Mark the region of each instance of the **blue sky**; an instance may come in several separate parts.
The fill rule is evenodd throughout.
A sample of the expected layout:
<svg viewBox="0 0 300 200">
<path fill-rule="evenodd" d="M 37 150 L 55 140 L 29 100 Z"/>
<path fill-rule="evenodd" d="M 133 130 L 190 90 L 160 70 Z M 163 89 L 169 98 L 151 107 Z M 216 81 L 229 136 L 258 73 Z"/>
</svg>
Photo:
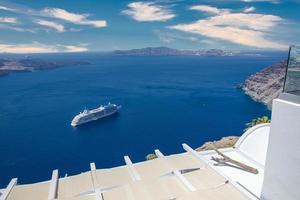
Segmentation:
<svg viewBox="0 0 300 200">
<path fill-rule="evenodd" d="M 166 46 L 181 49 L 204 49 L 215 48 L 239 50 L 286 50 L 289 44 L 300 44 L 300 1 L 262 0 L 164 0 L 142 1 L 114 0 L 78 0 L 74 1 L 68 0 L 20 0 L 10 1 L 0 0 L 0 52 L 21 53 L 66 52 L 95 51 L 109 51 L 117 49 L 123 49 L 140 48 L 148 46 Z"/>
</svg>

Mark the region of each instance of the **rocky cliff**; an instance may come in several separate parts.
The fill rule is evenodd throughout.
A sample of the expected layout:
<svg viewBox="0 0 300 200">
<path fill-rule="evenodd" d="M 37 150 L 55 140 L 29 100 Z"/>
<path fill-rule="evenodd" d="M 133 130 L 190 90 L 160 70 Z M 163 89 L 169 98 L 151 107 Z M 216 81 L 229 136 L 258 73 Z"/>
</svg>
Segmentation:
<svg viewBox="0 0 300 200">
<path fill-rule="evenodd" d="M 286 68 L 287 63 L 286 61 L 282 61 L 282 62 L 274 64 L 270 66 L 255 74 L 248 77 L 243 84 L 239 85 L 245 92 L 247 94 L 256 101 L 261 102 L 265 104 L 270 108 L 273 99 L 279 96 L 283 89 L 284 79 Z"/>
<path fill-rule="evenodd" d="M 196 151 L 202 151 L 213 150 L 215 148 L 219 149 L 222 148 L 226 148 L 233 147 L 238 140 L 240 138 L 236 136 L 227 136 L 229 137 L 224 137 L 217 141 L 209 142 L 204 143 L 201 147 L 197 148 Z"/>
</svg>

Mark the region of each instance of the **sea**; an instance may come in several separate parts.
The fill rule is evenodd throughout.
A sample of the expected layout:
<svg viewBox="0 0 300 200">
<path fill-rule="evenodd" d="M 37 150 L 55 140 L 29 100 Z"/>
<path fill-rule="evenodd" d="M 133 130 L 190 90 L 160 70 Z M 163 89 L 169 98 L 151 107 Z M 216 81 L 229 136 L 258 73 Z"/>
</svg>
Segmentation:
<svg viewBox="0 0 300 200">
<path fill-rule="evenodd" d="M 34 58 L 53 60 L 86 61 L 90 64 L 78 65 L 71 65 L 59 68 L 31 72 L 10 74 L 6 76 L 0 77 L 0 188 L 6 186 L 11 178 L 18 177 L 18 183 L 30 183 L 39 181 L 50 180 L 53 169 L 59 169 L 60 176 L 73 175 L 89 170 L 89 163 L 94 162 L 98 168 L 107 168 L 124 165 L 124 156 L 128 155 L 133 162 L 144 161 L 146 155 L 158 149 L 166 155 L 184 152 L 181 143 L 186 143 L 195 149 L 206 142 L 233 135 L 240 136 L 245 128 L 246 123 L 257 117 L 271 115 L 270 111 L 262 104 L 254 101 L 241 90 L 237 86 L 249 76 L 270 65 L 287 58 L 287 53 L 261 53 L 261 55 L 224 57 L 176 56 L 115 56 L 107 54 L 91 53 L 73 54 L 33 55 Z M 109 102 L 123 106 L 118 114 L 74 128 L 70 124 L 73 117 L 86 108 L 91 109 Z M 1 58 L 10 56 L 3 54 Z"/>
</svg>

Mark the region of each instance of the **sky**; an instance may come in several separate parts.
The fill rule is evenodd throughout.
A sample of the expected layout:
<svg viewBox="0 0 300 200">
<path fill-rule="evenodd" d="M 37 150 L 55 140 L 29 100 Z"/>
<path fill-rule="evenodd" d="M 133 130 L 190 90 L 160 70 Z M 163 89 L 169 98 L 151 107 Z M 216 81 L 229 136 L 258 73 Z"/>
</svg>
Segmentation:
<svg viewBox="0 0 300 200">
<path fill-rule="evenodd" d="M 162 0 L 140 1 L 118 0 L 16 0 L 10 1 L 0 0 L 0 53 L 34 53 L 102 51 L 110 51 L 118 49 L 127 49 L 162 46 L 180 49 L 208 49 L 215 48 L 227 50 L 287 50 L 290 44 L 300 44 L 300 0 L 289 1 L 277 0 Z"/>
</svg>

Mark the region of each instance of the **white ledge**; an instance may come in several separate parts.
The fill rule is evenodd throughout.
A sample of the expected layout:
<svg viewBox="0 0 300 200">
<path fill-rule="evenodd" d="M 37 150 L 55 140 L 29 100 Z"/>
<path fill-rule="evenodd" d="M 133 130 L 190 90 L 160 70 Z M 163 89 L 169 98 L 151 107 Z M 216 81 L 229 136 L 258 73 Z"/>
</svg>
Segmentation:
<svg viewBox="0 0 300 200">
<path fill-rule="evenodd" d="M 178 180 L 190 191 L 192 192 L 197 190 L 196 189 L 178 170 L 174 170 L 173 173 Z M 164 156 L 157 148 L 155 151 L 156 156 L 160 158 L 164 157 Z"/>
<path fill-rule="evenodd" d="M 0 196 L 0 200 L 6 200 L 14 186 L 17 184 L 17 178 L 13 178 L 8 185 L 4 191 L 2 191 L 2 195 Z"/>
<path fill-rule="evenodd" d="M 103 200 L 102 193 L 100 189 L 98 188 L 96 188 L 97 182 L 96 171 L 96 167 L 95 163 L 90 163 L 91 173 L 93 185 L 95 190 L 96 200 Z"/>
<path fill-rule="evenodd" d="M 133 164 L 128 156 L 124 156 L 124 159 L 128 169 L 131 176 L 134 181 L 138 181 L 141 180 L 140 176 L 134 167 Z"/>
<path fill-rule="evenodd" d="M 48 195 L 48 200 L 53 200 L 57 198 L 58 182 L 58 170 L 56 169 L 57 170 L 53 170 L 52 175 L 51 181 L 50 183 L 50 187 Z"/>
</svg>

